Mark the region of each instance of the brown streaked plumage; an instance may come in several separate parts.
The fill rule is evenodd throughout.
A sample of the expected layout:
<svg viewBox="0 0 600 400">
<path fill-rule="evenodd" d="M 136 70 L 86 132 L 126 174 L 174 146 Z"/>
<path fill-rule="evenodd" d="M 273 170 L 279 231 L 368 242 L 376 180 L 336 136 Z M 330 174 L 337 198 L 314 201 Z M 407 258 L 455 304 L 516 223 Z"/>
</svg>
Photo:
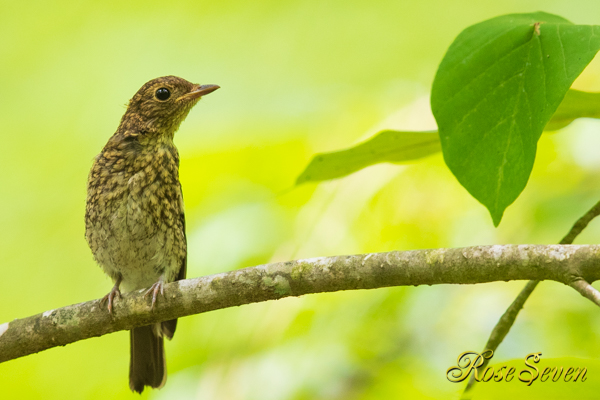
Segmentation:
<svg viewBox="0 0 600 400">
<path fill-rule="evenodd" d="M 85 221 L 86 225 L 86 239 L 98 264 L 113 279 L 115 286 L 102 300 L 107 303 L 108 312 L 112 312 L 114 298 L 120 296 L 120 287 L 126 292 L 147 288 L 152 297 L 152 308 L 164 284 L 185 278 L 187 254 L 183 200 L 178 174 L 179 156 L 173 141 L 175 133 L 191 109 L 201 97 L 219 88 L 215 85 L 196 85 L 174 75 L 154 79 L 143 85 L 130 101 L 117 130 L 94 161 L 88 180 Z M 130 389 L 141 393 L 146 385 L 159 389 L 165 384 L 166 376 L 163 336 L 171 339 L 175 331 L 177 319 L 153 325 L 137 328 L 131 331 Z"/>
</svg>

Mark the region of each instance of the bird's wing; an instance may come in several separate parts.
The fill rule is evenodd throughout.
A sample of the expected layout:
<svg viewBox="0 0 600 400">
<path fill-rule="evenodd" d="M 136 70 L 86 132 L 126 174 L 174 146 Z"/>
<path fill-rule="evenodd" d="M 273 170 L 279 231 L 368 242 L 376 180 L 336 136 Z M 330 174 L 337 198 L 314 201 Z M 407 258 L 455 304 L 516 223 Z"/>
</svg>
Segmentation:
<svg viewBox="0 0 600 400">
<path fill-rule="evenodd" d="M 183 195 L 181 191 L 180 198 L 179 216 L 183 233 L 184 239 L 186 243 L 186 250 L 185 255 L 182 260 L 178 275 L 176 280 L 182 280 L 186 278 L 187 266 L 187 241 L 185 221 L 185 214 L 183 200 Z M 172 320 L 162 322 L 162 332 L 168 339 L 172 339 L 176 329 L 177 323 L 177 318 Z"/>
<path fill-rule="evenodd" d="M 180 268 L 178 276 L 176 280 L 182 280 L 186 278 L 187 268 L 187 237 L 186 233 L 185 214 L 183 199 L 183 194 L 180 187 L 180 203 L 179 216 L 181 224 L 183 231 L 184 240 L 186 245 L 186 250 L 185 255 L 182 261 L 182 264 Z"/>
</svg>

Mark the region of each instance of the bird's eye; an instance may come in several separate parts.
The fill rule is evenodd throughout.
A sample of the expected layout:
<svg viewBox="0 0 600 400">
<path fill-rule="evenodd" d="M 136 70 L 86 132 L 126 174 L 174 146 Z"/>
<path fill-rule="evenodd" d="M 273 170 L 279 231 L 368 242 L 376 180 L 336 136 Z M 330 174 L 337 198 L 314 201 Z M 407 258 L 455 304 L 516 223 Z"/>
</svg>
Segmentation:
<svg viewBox="0 0 600 400">
<path fill-rule="evenodd" d="M 166 88 L 163 87 L 156 90 L 155 95 L 158 100 L 164 101 L 168 99 L 169 99 L 170 95 L 171 95 L 170 91 Z"/>
</svg>

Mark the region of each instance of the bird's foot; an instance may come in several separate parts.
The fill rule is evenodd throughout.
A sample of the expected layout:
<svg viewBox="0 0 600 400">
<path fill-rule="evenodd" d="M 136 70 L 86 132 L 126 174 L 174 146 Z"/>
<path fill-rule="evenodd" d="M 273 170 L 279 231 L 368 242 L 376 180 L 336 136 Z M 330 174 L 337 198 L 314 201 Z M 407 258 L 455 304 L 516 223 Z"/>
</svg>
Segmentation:
<svg viewBox="0 0 600 400">
<path fill-rule="evenodd" d="M 157 300 L 157 296 L 159 292 L 164 298 L 164 285 L 162 279 L 160 279 L 150 287 L 146 292 L 144 296 L 144 297 L 148 297 L 152 292 L 152 304 L 151 309 L 154 310 L 156 301 Z"/>
<path fill-rule="evenodd" d="M 122 298 L 121 293 L 119 288 L 119 284 L 115 284 L 109 293 L 102 298 L 100 302 L 102 306 L 103 305 L 108 302 L 107 307 L 107 308 L 110 314 L 113 314 L 113 305 L 115 297 Z"/>
</svg>

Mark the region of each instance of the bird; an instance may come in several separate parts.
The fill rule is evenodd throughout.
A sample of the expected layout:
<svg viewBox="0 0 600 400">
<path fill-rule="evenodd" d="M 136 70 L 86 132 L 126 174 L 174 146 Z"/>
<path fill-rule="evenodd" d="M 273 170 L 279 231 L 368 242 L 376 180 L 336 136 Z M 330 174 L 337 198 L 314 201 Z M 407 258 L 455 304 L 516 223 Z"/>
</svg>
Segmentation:
<svg viewBox="0 0 600 400">
<path fill-rule="evenodd" d="M 179 177 L 179 154 L 174 142 L 175 133 L 190 111 L 202 97 L 219 89 L 219 85 L 199 85 L 175 76 L 164 76 L 149 81 L 142 86 L 128 103 L 117 129 L 94 160 L 88 178 L 85 217 L 85 237 L 96 262 L 115 284 L 101 302 L 112 315 L 116 299 L 121 297 L 121 291 L 128 292 L 148 288 L 145 295 L 152 297 L 151 308 L 154 309 L 158 294 L 163 294 L 163 284 L 186 278 L 187 251 L 183 197 Z M 146 326 L 137 327 L 130 331 L 130 355 L 129 386 L 132 391 L 142 393 L 145 387 L 162 388 L 167 378 L 163 338 L 172 339 L 176 329 L 177 319 Z"/>
</svg>

